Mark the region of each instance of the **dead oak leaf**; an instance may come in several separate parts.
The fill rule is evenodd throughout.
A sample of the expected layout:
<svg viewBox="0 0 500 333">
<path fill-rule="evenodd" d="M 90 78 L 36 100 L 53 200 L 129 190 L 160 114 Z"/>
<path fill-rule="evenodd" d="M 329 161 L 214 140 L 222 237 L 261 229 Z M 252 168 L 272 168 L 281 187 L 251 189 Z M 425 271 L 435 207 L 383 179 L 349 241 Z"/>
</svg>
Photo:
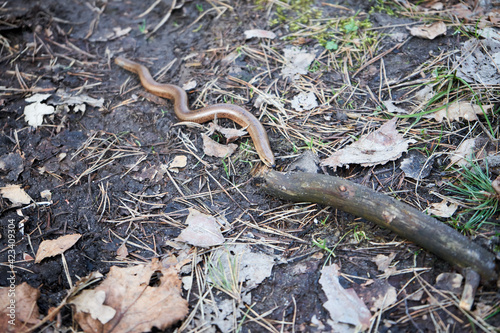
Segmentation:
<svg viewBox="0 0 500 333">
<path fill-rule="evenodd" d="M 0 287 L 0 332 L 8 332 L 6 333 L 24 331 L 39 323 L 39 309 L 37 305 L 37 301 L 40 296 L 40 291 L 36 288 L 31 287 L 28 283 L 24 282 L 22 284 L 15 286 L 15 290 L 15 292 L 11 292 L 14 288 L 6 287 Z"/>
<path fill-rule="evenodd" d="M 116 310 L 114 317 L 104 324 L 100 320 L 92 318 L 90 313 L 77 311 L 74 317 L 85 332 L 111 332 L 115 333 L 132 332 L 144 332 L 149 331 L 154 327 L 163 330 L 185 317 L 188 312 L 188 302 L 181 297 L 181 281 L 174 267 L 166 268 L 155 258 L 152 262 L 146 265 L 138 265 L 124 268 L 113 266 L 104 281 L 93 290 L 97 292 L 103 291 L 106 296 L 103 304 Z M 152 279 L 156 282 L 151 284 Z"/>
<path fill-rule="evenodd" d="M 425 25 L 408 28 L 409 31 L 410 29 L 410 34 L 413 36 L 431 40 L 437 37 L 438 36 L 446 34 L 446 26 L 444 22 L 440 21 L 441 22 L 437 22 L 430 25 Z"/>
<path fill-rule="evenodd" d="M 175 240 L 187 243 L 195 246 L 204 247 L 208 247 L 218 245 L 224 243 L 224 238 L 220 230 L 220 225 L 214 217 L 200 212 L 194 209 L 189 209 L 189 214 L 186 220 L 187 228 L 186 227 Z"/>
<path fill-rule="evenodd" d="M 380 164 L 384 164 L 390 161 L 395 160 L 401 157 L 402 153 L 407 151 L 408 145 L 415 140 L 404 140 L 402 135 L 399 134 L 396 129 L 396 117 L 381 126 L 378 130 L 361 137 L 360 139 L 349 146 L 334 153 L 323 161 L 320 165 L 332 167 L 335 171 L 337 167 L 352 164 L 359 164 L 362 166 L 371 166 Z"/>
<path fill-rule="evenodd" d="M 449 121 L 458 121 L 462 118 L 468 121 L 478 120 L 477 114 L 487 113 L 493 106 L 492 104 L 482 105 L 482 109 L 480 106 L 470 103 L 470 102 L 457 101 L 452 103 L 446 107 L 436 112 L 423 116 L 426 118 L 433 118 L 437 121 L 442 123 L 445 118 Z"/>
<path fill-rule="evenodd" d="M 72 234 L 68 235 L 62 236 L 54 240 L 46 240 L 41 243 L 36 254 L 35 263 L 39 263 L 44 259 L 50 257 L 55 256 L 64 252 L 71 247 L 81 238 L 81 234 Z"/>
</svg>

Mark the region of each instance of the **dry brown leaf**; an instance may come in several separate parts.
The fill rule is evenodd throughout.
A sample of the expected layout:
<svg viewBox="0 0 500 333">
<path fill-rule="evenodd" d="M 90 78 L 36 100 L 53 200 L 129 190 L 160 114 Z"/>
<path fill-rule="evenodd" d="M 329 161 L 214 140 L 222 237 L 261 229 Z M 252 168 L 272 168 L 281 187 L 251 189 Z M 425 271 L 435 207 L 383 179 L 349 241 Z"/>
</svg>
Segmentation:
<svg viewBox="0 0 500 333">
<path fill-rule="evenodd" d="M 62 236 L 54 240 L 46 240 L 41 243 L 36 254 L 35 263 L 39 263 L 44 259 L 50 257 L 55 256 L 64 252 L 71 247 L 81 238 L 81 234 L 72 234 L 68 235 Z"/>
<path fill-rule="evenodd" d="M 189 209 L 189 214 L 186 220 L 187 228 L 186 227 L 175 240 L 187 243 L 195 246 L 204 247 L 208 247 L 218 245 L 224 243 L 224 238 L 220 230 L 220 225 L 214 217 L 209 215 L 204 214 L 194 209 Z"/>
<path fill-rule="evenodd" d="M 93 290 L 97 293 L 103 291 L 106 296 L 103 304 L 114 309 L 116 313 L 112 319 L 104 324 L 100 320 L 92 318 L 91 313 L 76 311 L 74 317 L 85 332 L 111 332 L 115 333 L 144 332 L 150 331 L 154 327 L 163 330 L 186 316 L 188 312 L 188 303 L 181 296 L 181 282 L 174 267 L 166 268 L 155 257 L 152 262 L 146 265 L 139 265 L 125 268 L 113 266 L 104 281 Z"/>
<path fill-rule="evenodd" d="M 386 273 L 392 261 L 395 258 L 396 254 L 394 253 L 392 253 L 388 256 L 382 254 L 378 254 L 373 260 L 374 263 L 376 263 L 378 270 L 383 272 Z"/>
<path fill-rule="evenodd" d="M 32 200 L 30 196 L 22 189 L 20 185 L 8 185 L 0 188 L 0 193 L 2 197 L 11 201 L 12 202 L 12 206 L 15 207 L 24 205 L 29 204 Z"/>
<path fill-rule="evenodd" d="M 476 143 L 476 138 L 473 138 L 465 140 L 459 145 L 450 158 L 450 164 L 446 167 L 448 168 L 455 164 L 463 167 L 469 165 L 469 162 L 467 162 L 466 158 L 469 159 L 473 156 Z"/>
<path fill-rule="evenodd" d="M 433 203 L 429 205 L 428 211 L 430 214 L 441 217 L 448 218 L 452 216 L 455 212 L 457 210 L 458 206 L 457 204 L 448 202 L 445 198 L 441 202 L 437 203 Z"/>
<path fill-rule="evenodd" d="M 393 286 L 388 283 L 386 279 L 381 279 L 379 280 L 375 280 L 373 284 L 359 291 L 359 294 L 368 305 L 373 313 L 380 309 L 384 309 L 394 304 L 397 300 L 397 291 Z"/>
<path fill-rule="evenodd" d="M 203 145 L 204 153 L 209 156 L 212 156 L 222 158 L 232 155 L 237 148 L 237 144 L 233 144 L 223 145 L 218 143 L 213 140 L 205 134 L 202 134 L 203 141 Z"/>
<path fill-rule="evenodd" d="M 474 12 L 469 9 L 465 4 L 462 3 L 451 6 L 448 10 L 450 11 L 450 13 L 458 17 L 458 18 L 467 19 L 473 19 L 474 17 Z"/>
<path fill-rule="evenodd" d="M 126 243 L 123 243 L 117 250 L 117 257 L 121 259 L 123 259 L 127 257 L 129 253 L 126 246 Z"/>
<path fill-rule="evenodd" d="M 438 36 L 446 34 L 446 26 L 444 22 L 440 21 L 441 22 L 436 22 L 430 25 L 417 26 L 409 28 L 410 32 L 411 35 L 422 38 L 431 40 L 437 37 Z"/>
<path fill-rule="evenodd" d="M 371 316 L 370 312 L 363 301 L 358 297 L 356 293 L 352 288 L 344 289 L 339 282 L 339 267 L 335 264 L 324 267 L 321 271 L 321 276 L 319 281 L 326 296 L 328 301 L 323 304 L 330 314 L 331 319 L 341 326 L 347 324 L 352 325 L 362 331 L 368 329 L 370 326 L 370 320 Z M 340 326 L 338 329 L 342 329 Z"/>
<path fill-rule="evenodd" d="M 169 169 L 175 172 L 178 172 L 178 169 L 186 167 L 187 163 L 187 156 L 183 155 L 178 155 L 174 157 L 174 158 L 171 162 L 168 167 Z"/>
<path fill-rule="evenodd" d="M 412 140 L 404 140 L 402 135 L 399 134 L 396 129 L 396 118 L 393 118 L 377 130 L 367 135 L 363 135 L 360 139 L 349 146 L 334 153 L 322 162 L 321 165 L 332 167 L 335 171 L 337 167 L 352 164 L 360 164 L 363 166 L 371 166 L 380 164 L 384 164 L 390 161 L 398 159 L 407 150 L 409 143 L 415 142 Z"/>
<path fill-rule="evenodd" d="M 500 176 L 498 176 L 492 183 L 492 187 L 493 187 L 496 193 L 498 198 L 500 199 Z"/>
<path fill-rule="evenodd" d="M 37 305 L 37 301 L 40 296 L 40 291 L 36 288 L 31 287 L 28 283 L 24 282 L 21 284 L 14 287 L 16 288 L 6 287 L 0 287 L 0 332 L 21 332 L 33 326 L 39 322 L 39 310 Z M 6 278 L 8 283 L 15 281 L 14 278 L 10 282 L 10 278 Z M 11 291 L 15 289 L 15 293 Z"/>
<path fill-rule="evenodd" d="M 462 118 L 469 121 L 477 120 L 477 114 L 484 114 L 480 107 L 469 102 L 458 102 L 458 101 L 451 104 L 446 108 L 444 108 L 434 113 L 423 116 L 426 118 L 434 118 L 437 122 L 442 122 L 445 118 L 450 121 L 459 120 Z M 491 104 L 487 105 L 482 106 L 485 113 L 487 113 L 494 106 Z"/>
<path fill-rule="evenodd" d="M 209 125 L 210 133 L 212 133 L 216 131 L 224 135 L 229 143 L 237 139 L 242 136 L 246 135 L 247 133 L 246 131 L 242 129 L 230 128 L 226 128 L 221 126 L 214 122 L 210 122 Z"/>
</svg>

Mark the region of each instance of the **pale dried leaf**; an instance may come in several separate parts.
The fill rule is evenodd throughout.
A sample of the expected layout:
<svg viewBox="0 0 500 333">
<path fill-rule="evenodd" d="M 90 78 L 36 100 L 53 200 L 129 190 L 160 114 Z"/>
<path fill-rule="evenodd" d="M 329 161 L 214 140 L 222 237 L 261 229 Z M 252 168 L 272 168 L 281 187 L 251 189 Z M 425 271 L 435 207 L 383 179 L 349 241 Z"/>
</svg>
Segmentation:
<svg viewBox="0 0 500 333">
<path fill-rule="evenodd" d="M 193 80 L 190 80 L 190 81 L 182 85 L 183 90 L 188 91 L 195 89 L 197 85 L 197 81 Z"/>
<path fill-rule="evenodd" d="M 230 262 L 237 262 L 239 270 L 238 273 L 238 282 L 242 283 L 242 291 L 247 292 L 257 287 L 265 279 L 270 276 L 274 265 L 274 257 L 261 253 L 252 252 L 250 247 L 245 244 L 237 244 L 218 249 L 214 254 L 212 261 L 219 263 L 219 261 L 224 268 L 225 272 L 229 275 L 231 271 Z"/>
<path fill-rule="evenodd" d="M 31 287 L 27 282 L 23 282 L 22 284 L 15 286 L 15 291 L 13 294 L 10 287 L 0 287 L 0 332 L 23 332 L 33 326 L 40 322 L 39 315 L 40 317 L 39 309 L 37 305 L 37 301 L 40 296 L 40 290 L 36 288 Z M 6 280 L 9 284 L 13 281 L 10 280 L 10 275 L 8 273 Z M 15 280 L 15 276 L 12 274 L 12 280 Z M 17 330 L 23 326 L 24 330 Z"/>
<path fill-rule="evenodd" d="M 488 315 L 492 313 L 493 306 L 489 305 L 486 304 L 482 302 L 479 302 L 475 304 L 475 310 L 471 312 L 479 318 L 484 318 Z"/>
<path fill-rule="evenodd" d="M 461 293 L 462 289 L 463 275 L 456 273 L 440 273 L 436 278 L 436 282 L 434 286 L 436 289 L 449 291 L 458 295 Z"/>
<path fill-rule="evenodd" d="M 247 133 L 248 132 L 242 129 L 230 128 L 226 128 L 219 125 L 214 122 L 210 122 L 212 123 L 209 123 L 210 133 L 212 133 L 216 131 L 222 134 L 226 137 L 227 141 L 230 142 L 235 140 L 242 136 L 246 135 Z"/>
<path fill-rule="evenodd" d="M 44 190 L 40 192 L 40 197 L 48 201 L 50 201 L 52 198 L 52 192 L 51 194 L 50 190 Z"/>
<path fill-rule="evenodd" d="M 76 306 L 76 312 L 82 312 L 86 313 L 90 315 L 92 319 L 99 320 L 103 324 L 105 324 L 111 320 L 116 314 L 116 310 L 111 307 L 103 304 L 106 298 L 106 292 L 102 290 L 91 289 L 93 290 L 84 290 L 79 294 L 68 302 L 68 303 Z"/>
<path fill-rule="evenodd" d="M 26 102 L 31 103 L 42 102 L 46 100 L 50 97 L 51 97 L 51 94 L 35 94 L 25 99 Z"/>
<path fill-rule="evenodd" d="M 172 161 L 169 165 L 169 169 L 176 168 L 184 168 L 187 164 L 187 156 L 183 155 L 176 155 Z"/>
<path fill-rule="evenodd" d="M 115 27 L 113 28 L 114 34 L 113 38 L 118 38 L 126 35 L 131 31 L 131 27 L 123 28 L 119 27 Z"/>
<path fill-rule="evenodd" d="M 52 106 L 39 102 L 35 102 L 26 106 L 24 110 L 25 121 L 31 126 L 36 127 L 40 126 L 43 122 L 43 116 L 46 115 L 53 114 L 56 109 Z"/>
<path fill-rule="evenodd" d="M 407 151 L 408 145 L 415 140 L 404 140 L 402 135 L 399 134 L 396 129 L 396 118 L 393 118 L 377 130 L 367 135 L 363 135 L 360 139 L 349 146 L 334 153 L 322 162 L 321 165 L 332 167 L 335 171 L 337 167 L 352 164 L 360 164 L 363 166 L 371 166 L 380 164 L 384 164 L 390 161 L 395 160 L 401 157 L 402 153 Z"/>
<path fill-rule="evenodd" d="M 382 254 L 378 254 L 373 260 L 373 262 L 375 262 L 379 271 L 381 271 L 385 273 L 388 269 L 392 261 L 395 258 L 396 254 L 394 253 L 392 253 L 388 256 Z"/>
<path fill-rule="evenodd" d="M 123 259 L 127 257 L 129 253 L 127 247 L 126 248 L 126 243 L 122 243 L 117 250 L 117 257 L 121 259 Z"/>
<path fill-rule="evenodd" d="M 214 217 L 209 215 L 204 214 L 194 209 L 189 209 L 189 214 L 186 220 L 187 228 L 186 227 L 175 240 L 187 243 L 195 246 L 204 247 L 208 247 L 218 245 L 224 243 L 224 238 L 220 230 L 220 225 Z"/>
<path fill-rule="evenodd" d="M 457 204 L 448 202 L 445 198 L 441 202 L 437 203 L 431 203 L 428 209 L 428 212 L 433 215 L 446 218 L 452 217 L 458 207 L 458 205 Z"/>
<path fill-rule="evenodd" d="M 465 19 L 470 19 L 474 17 L 474 12 L 469 9 L 466 4 L 461 3 L 450 6 L 449 5 L 449 9 L 450 13 L 459 18 Z"/>
<path fill-rule="evenodd" d="M 284 50 L 284 55 L 285 65 L 282 71 L 282 77 L 289 77 L 293 79 L 297 78 L 302 74 L 308 74 L 308 68 L 315 58 L 315 55 L 299 49 L 293 46 L 292 48 Z"/>
<path fill-rule="evenodd" d="M 276 96 L 273 94 L 271 94 L 259 93 L 258 97 L 256 98 L 254 103 L 254 107 L 259 108 L 265 103 L 272 105 L 279 109 L 283 109 L 284 105 L 280 99 Z"/>
<path fill-rule="evenodd" d="M 35 263 L 40 263 L 44 259 L 50 257 L 55 256 L 64 252 L 71 247 L 81 238 L 81 234 L 73 234 L 69 235 L 62 236 L 54 240 L 46 240 L 41 243 L 36 254 L 36 258 Z"/>
<path fill-rule="evenodd" d="M 500 84 L 500 74 L 498 70 L 500 63 L 500 34 L 494 29 L 488 27 L 477 32 L 485 39 L 470 39 L 465 41 L 460 51 L 461 54 L 454 63 L 457 68 L 457 76 L 469 83 L 478 83 L 482 85 L 496 85 Z"/>
<path fill-rule="evenodd" d="M 205 155 L 212 156 L 222 158 L 232 155 L 238 146 L 234 144 L 223 145 L 218 143 L 213 140 L 208 136 L 206 134 L 202 134 L 203 142 L 203 147 Z"/>
<path fill-rule="evenodd" d="M 452 165 L 456 164 L 463 167 L 468 166 L 469 164 L 466 159 L 470 159 L 473 156 L 476 143 L 476 138 L 472 138 L 465 140 L 459 145 L 450 158 L 450 164 L 448 167 Z"/>
<path fill-rule="evenodd" d="M 79 105 L 84 103 L 93 107 L 102 107 L 104 104 L 104 98 L 97 99 L 84 94 L 74 95 L 67 93 L 61 89 L 59 89 L 56 94 L 60 97 L 60 101 L 51 103 L 49 104 L 60 105 L 64 104 L 69 105 Z"/>
<path fill-rule="evenodd" d="M 362 331 L 367 330 L 370 326 L 370 321 L 371 315 L 369 310 L 353 289 L 344 289 L 339 282 L 339 267 L 335 264 L 324 267 L 321 271 L 321 276 L 319 282 L 328 300 L 323 305 L 328 311 L 332 320 L 339 323 L 351 325 Z"/>
<path fill-rule="evenodd" d="M 139 265 L 125 268 L 113 266 L 104 281 L 94 289 L 96 292 L 105 291 L 106 298 L 103 304 L 116 310 L 115 316 L 105 324 L 85 312 L 76 312 L 74 317 L 85 332 L 111 332 L 115 333 L 144 332 L 151 331 L 152 326 L 162 330 L 172 325 L 186 316 L 188 312 L 187 301 L 181 297 L 181 282 L 174 267 L 166 268 L 155 257 L 152 262 L 146 265 Z M 155 284 L 151 285 L 152 276 L 155 276 Z"/>
<path fill-rule="evenodd" d="M 252 30 L 248 30 L 244 31 L 245 37 L 245 39 L 249 39 L 254 37 L 263 38 L 274 39 L 276 36 L 276 34 L 270 31 L 258 29 L 250 29 Z"/>
<path fill-rule="evenodd" d="M 302 92 L 297 95 L 294 96 L 291 102 L 291 106 L 297 111 L 307 111 L 312 109 L 318 106 L 318 103 L 315 95 L 312 91 L 308 93 Z"/>
<path fill-rule="evenodd" d="M 436 121 L 441 122 L 445 119 L 449 121 L 460 120 L 460 118 L 470 121 L 477 120 L 477 114 L 483 114 L 483 112 L 479 106 L 468 102 L 461 102 L 457 101 L 438 111 L 434 113 L 423 116 L 426 118 L 434 118 Z M 491 104 L 487 105 L 481 105 L 486 114 L 494 106 Z"/>
<path fill-rule="evenodd" d="M 393 100 L 387 100 L 382 102 L 387 109 L 390 113 L 406 114 L 410 113 L 408 111 L 395 105 Z"/>
<path fill-rule="evenodd" d="M 417 101 L 421 102 L 425 102 L 429 101 L 433 96 L 434 98 L 435 93 L 431 86 L 428 85 L 423 88 L 415 93 L 414 97 Z"/>
<path fill-rule="evenodd" d="M 429 25 L 416 26 L 409 28 L 410 32 L 411 35 L 422 38 L 431 40 L 437 37 L 438 36 L 446 34 L 446 26 L 444 22 L 440 21 Z"/>
<path fill-rule="evenodd" d="M 498 176 L 492 183 L 492 187 L 493 187 L 496 193 L 498 198 L 500 199 L 500 176 Z"/>
<path fill-rule="evenodd" d="M 6 185 L 5 187 L 1 187 L 0 189 L 0 193 L 2 197 L 11 201 L 12 202 L 12 206 L 15 207 L 29 204 L 32 200 L 30 196 L 22 189 L 20 185 Z"/>
</svg>

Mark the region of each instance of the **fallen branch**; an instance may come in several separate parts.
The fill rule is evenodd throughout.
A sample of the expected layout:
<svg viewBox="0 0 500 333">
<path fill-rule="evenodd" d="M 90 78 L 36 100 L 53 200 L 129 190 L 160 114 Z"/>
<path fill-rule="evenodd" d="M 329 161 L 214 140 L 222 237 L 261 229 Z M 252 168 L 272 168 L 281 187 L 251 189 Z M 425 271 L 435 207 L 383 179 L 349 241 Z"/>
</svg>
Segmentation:
<svg viewBox="0 0 500 333">
<path fill-rule="evenodd" d="M 491 281 L 498 278 L 494 255 L 447 225 L 411 207 L 384 194 L 375 192 L 368 188 L 340 178 L 326 175 L 305 173 L 283 173 L 272 170 L 267 170 L 260 173 L 259 178 L 263 181 L 260 185 L 264 191 L 274 196 L 288 200 L 304 202 L 312 202 L 334 207 L 376 223 L 415 243 L 451 263 L 463 267 L 468 267 L 479 273 L 485 281 Z"/>
</svg>

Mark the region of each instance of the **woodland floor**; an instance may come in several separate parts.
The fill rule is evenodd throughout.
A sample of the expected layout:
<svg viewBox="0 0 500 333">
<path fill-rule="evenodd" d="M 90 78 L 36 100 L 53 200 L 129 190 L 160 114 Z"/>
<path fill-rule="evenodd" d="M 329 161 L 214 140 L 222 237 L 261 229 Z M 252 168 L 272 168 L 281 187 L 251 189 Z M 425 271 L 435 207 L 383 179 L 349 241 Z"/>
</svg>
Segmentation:
<svg viewBox="0 0 500 333">
<path fill-rule="evenodd" d="M 468 16 L 457 11 L 453 1 L 432 9 L 437 1 L 421 3 L 419 7 L 405 1 L 173 1 L 143 1 L 19 0 L 0 3 L 0 188 L 18 184 L 36 204 L 13 204 L 6 194 L 0 201 L 0 286 L 10 286 L 9 232 L 15 229 L 15 286 L 27 283 L 35 297 L 28 310 L 18 307 L 18 319 L 42 332 L 91 331 L 67 302 L 83 288 L 76 282 L 96 271 L 109 278 L 110 267 L 141 267 L 159 257 L 163 269 L 153 269 L 147 280 L 153 289 L 173 266 L 176 273 L 169 283 L 181 288 L 180 296 L 187 301 L 186 312 L 162 324 L 152 318 L 157 306 L 167 316 L 186 305 L 177 299 L 170 310 L 156 305 L 131 322 L 143 321 L 155 331 L 210 332 L 354 332 L 359 321 L 332 315 L 323 305 L 329 300 L 327 288 L 320 282 L 325 266 L 337 265 L 340 290 L 352 288 L 370 311 L 370 322 L 361 329 L 373 332 L 492 332 L 500 327 L 500 300 L 496 283 L 479 285 L 471 311 L 458 307 L 462 289 L 460 270 L 414 244 L 373 223 L 319 204 L 287 202 L 263 193 L 251 174 L 261 165 L 249 135 L 237 139 L 237 150 L 228 158 L 207 156 L 201 134 L 208 132 L 208 125 L 178 124 L 171 102 L 146 93 L 135 75 L 115 65 L 114 58 L 120 55 L 146 65 L 159 82 L 196 85 L 187 89 L 192 109 L 217 103 L 236 103 L 258 116 L 267 131 L 278 171 L 286 171 L 306 151 L 314 153 L 308 162 L 321 161 L 377 129 L 397 114 L 386 102 L 391 101 L 414 116 L 398 115 L 397 130 L 410 144 L 399 157 L 363 166 L 353 163 L 335 169 L 321 164 L 317 172 L 340 176 L 396 198 L 422 211 L 451 197 L 449 183 L 456 183 L 461 169 L 450 159 L 465 140 L 474 139 L 475 145 L 468 151 L 484 172 L 486 156 L 499 156 L 499 84 L 494 82 L 467 85 L 453 75 L 465 41 L 478 38 L 473 29 L 497 24 L 494 5 L 474 9 L 474 1 L 462 4 L 471 10 Z M 500 257 L 498 211 L 487 217 L 481 227 L 466 225 L 472 215 L 458 198 L 458 209 L 452 216 L 439 218 Z M 217 218 L 225 244 L 206 247 L 194 245 L 189 235 L 184 243 L 177 238 L 186 225 L 189 208 Z M 475 120 L 426 118 L 416 115 L 458 100 L 491 105 L 486 116 L 480 113 Z M 57 107 L 37 128 L 28 124 L 23 112 L 34 94 L 49 94 L 39 103 Z M 73 234 L 81 235 L 77 242 L 63 252 L 34 263 L 41 242 Z M 293 48 L 313 58 L 303 73 L 287 76 L 282 70 L 291 62 L 284 54 Z M 446 33 L 431 40 L 411 35 L 408 28 L 441 20 L 447 25 Z M 425 177 L 411 176 L 401 169 L 402 161 L 412 155 L 423 157 L 430 171 Z M 426 85 L 441 97 L 419 103 L 414 94 Z M 275 33 L 275 38 L 244 36 L 250 29 L 263 29 Z M 345 313 L 360 314 L 359 304 L 345 296 Z M 294 97 L 312 95 L 316 103 L 308 109 L 308 100 L 296 107 Z M 492 182 L 498 175 L 499 167 L 491 164 L 488 175 Z M 226 139 L 216 132 L 208 136 L 225 145 Z M 231 120 L 217 120 L 226 128 L 238 127 Z M 103 331 L 127 331 L 118 325 Z M 0 318 L 0 328 L 13 329 L 4 321 Z M 155 31 L 155 27 L 170 13 L 168 20 Z M 122 308 L 121 318 L 133 315 Z M 180 166 L 170 165 L 177 156 Z"/>
</svg>

